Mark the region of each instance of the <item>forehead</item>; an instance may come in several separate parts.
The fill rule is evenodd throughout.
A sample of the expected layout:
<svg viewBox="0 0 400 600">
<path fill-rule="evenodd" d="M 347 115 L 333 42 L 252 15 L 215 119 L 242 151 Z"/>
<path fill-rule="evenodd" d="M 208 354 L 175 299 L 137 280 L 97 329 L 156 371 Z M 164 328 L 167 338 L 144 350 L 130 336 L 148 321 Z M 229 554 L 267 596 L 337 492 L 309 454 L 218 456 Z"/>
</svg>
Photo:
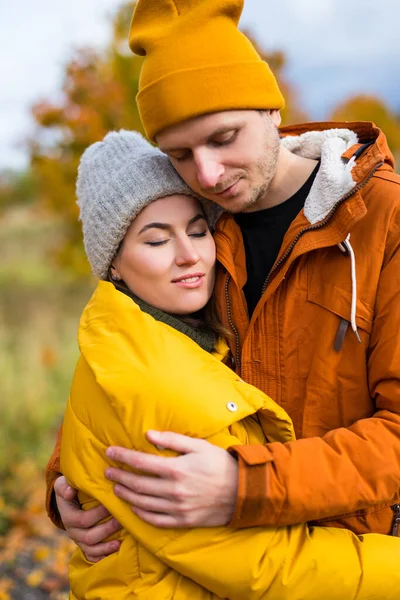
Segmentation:
<svg viewBox="0 0 400 600">
<path fill-rule="evenodd" d="M 136 230 L 149 222 L 163 222 L 171 225 L 180 224 L 187 221 L 197 214 L 203 212 L 199 201 L 192 196 L 182 195 L 171 195 L 153 201 L 142 210 L 133 222 Z"/>
<path fill-rule="evenodd" d="M 170 127 L 157 134 L 156 140 L 161 149 L 165 151 L 170 149 L 196 145 L 201 143 L 211 136 L 234 127 L 251 119 L 252 115 L 257 111 L 241 110 L 223 111 L 199 116 Z"/>
</svg>

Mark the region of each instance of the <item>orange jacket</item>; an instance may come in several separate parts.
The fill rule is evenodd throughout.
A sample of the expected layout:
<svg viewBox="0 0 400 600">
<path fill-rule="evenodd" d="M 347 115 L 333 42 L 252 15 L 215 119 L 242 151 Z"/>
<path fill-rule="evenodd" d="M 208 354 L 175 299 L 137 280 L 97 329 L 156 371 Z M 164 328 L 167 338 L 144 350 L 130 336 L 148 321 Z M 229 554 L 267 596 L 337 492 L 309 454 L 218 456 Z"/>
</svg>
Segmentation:
<svg viewBox="0 0 400 600">
<path fill-rule="evenodd" d="M 321 123 L 282 128 L 283 142 L 288 149 L 311 158 L 321 158 L 320 169 L 304 208 L 291 225 L 285 237 L 277 260 L 265 283 L 263 294 L 249 322 L 242 288 L 246 281 L 245 253 L 240 229 L 230 215 L 223 215 L 217 226 L 216 238 L 221 269 L 217 281 L 218 306 L 224 325 L 233 332 L 231 346 L 240 376 L 266 393 L 285 409 L 293 420 L 298 441 L 232 449 L 240 458 L 238 501 L 231 526 L 280 525 L 326 520 L 324 524 L 346 527 L 358 533 L 371 531 L 389 533 L 392 528 L 395 506 L 400 497 L 400 179 L 393 171 L 393 159 L 383 134 L 371 123 Z M 352 300 L 356 304 L 353 325 L 357 332 L 350 325 Z M 351 246 L 342 244 L 349 234 Z"/>
</svg>

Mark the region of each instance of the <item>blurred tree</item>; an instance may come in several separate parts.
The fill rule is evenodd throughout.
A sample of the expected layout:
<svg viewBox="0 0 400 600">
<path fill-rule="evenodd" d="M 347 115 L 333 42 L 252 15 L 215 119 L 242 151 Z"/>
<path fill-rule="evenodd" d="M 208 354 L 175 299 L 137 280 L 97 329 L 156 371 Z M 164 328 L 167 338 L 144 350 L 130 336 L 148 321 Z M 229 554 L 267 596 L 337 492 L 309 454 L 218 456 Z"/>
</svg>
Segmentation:
<svg viewBox="0 0 400 600">
<path fill-rule="evenodd" d="M 390 147 L 395 156 L 397 164 L 400 160 L 400 116 L 392 112 L 382 100 L 374 96 L 364 95 L 357 95 L 348 99 L 334 110 L 331 116 L 332 120 L 345 121 L 372 121 L 383 130 L 387 138 Z"/>
<path fill-rule="evenodd" d="M 0 171 L 0 210 L 6 209 L 11 206 L 34 203 L 36 197 L 36 191 L 34 178 L 32 173 L 29 169 L 25 171 L 5 170 Z"/>
<path fill-rule="evenodd" d="M 108 131 L 120 128 L 142 130 L 135 100 L 137 91 L 142 58 L 131 54 L 127 44 L 129 27 L 135 1 L 123 4 L 115 14 L 112 25 L 112 38 L 107 48 L 102 52 L 96 52 L 91 49 L 79 49 L 66 66 L 61 96 L 58 102 L 43 100 L 32 108 L 36 126 L 35 134 L 30 141 L 31 164 L 38 186 L 40 200 L 45 207 L 63 218 L 67 229 L 65 240 L 60 241 L 59 258 L 62 265 L 70 267 L 79 274 L 86 274 L 89 270 L 81 241 L 81 230 L 78 221 L 78 211 L 75 201 L 75 185 L 78 165 L 81 154 L 88 145 L 103 138 Z M 305 117 L 297 107 L 297 98 L 284 77 L 285 55 L 280 52 L 269 54 L 258 48 L 261 54 L 277 75 L 287 102 L 284 117 L 287 122 Z"/>
<path fill-rule="evenodd" d="M 66 228 L 66 237 L 61 241 L 58 255 L 61 265 L 72 268 L 77 274 L 87 274 L 89 270 L 81 240 L 81 230 L 78 220 L 78 209 L 75 202 L 75 184 L 80 156 L 88 145 L 103 138 L 108 131 L 122 128 L 142 130 L 135 101 L 142 58 L 132 55 L 127 44 L 129 24 L 135 2 L 129 2 L 120 7 L 113 19 L 111 42 L 102 53 L 86 48 L 78 50 L 66 66 L 60 100 L 56 102 L 44 100 L 36 104 L 32 110 L 36 125 L 36 132 L 29 142 L 32 170 L 36 179 L 41 203 L 50 211 L 63 218 Z"/>
<path fill-rule="evenodd" d="M 262 48 L 260 44 L 252 35 L 249 31 L 243 29 L 243 32 L 252 42 L 260 56 L 268 63 L 272 71 L 275 75 L 278 81 L 282 93 L 285 99 L 285 107 L 281 112 L 283 125 L 305 122 L 310 118 L 302 106 L 301 101 L 299 97 L 299 93 L 293 85 L 286 79 L 285 72 L 287 61 L 285 54 L 281 51 L 269 52 Z"/>
</svg>

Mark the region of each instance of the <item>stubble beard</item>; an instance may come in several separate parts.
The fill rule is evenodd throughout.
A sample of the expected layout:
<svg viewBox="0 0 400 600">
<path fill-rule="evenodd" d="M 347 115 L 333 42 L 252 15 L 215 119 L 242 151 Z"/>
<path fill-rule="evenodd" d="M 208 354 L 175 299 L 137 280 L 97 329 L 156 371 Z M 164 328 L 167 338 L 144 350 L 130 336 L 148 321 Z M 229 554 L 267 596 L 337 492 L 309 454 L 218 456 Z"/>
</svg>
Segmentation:
<svg viewBox="0 0 400 600">
<path fill-rule="evenodd" d="M 265 200 L 271 183 L 276 173 L 280 148 L 280 139 L 278 131 L 274 124 L 268 119 L 266 129 L 266 139 L 263 153 L 256 163 L 255 170 L 256 177 L 261 179 L 261 183 L 250 190 L 248 198 L 238 206 L 231 206 L 223 209 L 233 214 L 254 210 L 255 211 L 267 208 Z"/>
</svg>

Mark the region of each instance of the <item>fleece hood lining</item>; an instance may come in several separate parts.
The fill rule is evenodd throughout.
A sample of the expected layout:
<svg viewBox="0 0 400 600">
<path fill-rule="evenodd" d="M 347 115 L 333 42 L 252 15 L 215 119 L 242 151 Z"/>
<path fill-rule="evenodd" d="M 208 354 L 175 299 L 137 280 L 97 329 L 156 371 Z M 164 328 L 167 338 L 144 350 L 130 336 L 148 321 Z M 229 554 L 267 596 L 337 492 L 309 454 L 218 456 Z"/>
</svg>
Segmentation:
<svg viewBox="0 0 400 600">
<path fill-rule="evenodd" d="M 320 167 L 304 206 L 304 214 L 310 224 L 314 224 L 324 219 L 343 196 L 350 192 L 356 184 L 350 173 L 356 161 L 352 160 L 345 162 L 341 156 L 351 147 L 358 143 L 358 137 L 354 132 L 348 129 L 330 129 L 328 130 L 307 132 L 298 136 L 287 136 L 282 139 L 282 145 L 289 151 L 300 156 L 320 161 Z"/>
</svg>

